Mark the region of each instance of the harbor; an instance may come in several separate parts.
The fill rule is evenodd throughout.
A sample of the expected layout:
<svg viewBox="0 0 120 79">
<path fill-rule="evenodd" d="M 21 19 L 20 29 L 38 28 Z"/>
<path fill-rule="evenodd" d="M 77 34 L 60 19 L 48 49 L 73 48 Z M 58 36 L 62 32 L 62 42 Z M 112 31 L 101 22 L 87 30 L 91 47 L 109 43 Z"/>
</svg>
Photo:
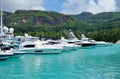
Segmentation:
<svg viewBox="0 0 120 79">
<path fill-rule="evenodd" d="M 0 0 L 0 79 L 120 79 L 120 11 L 119 7 L 120 0 L 82 0 L 34 0 Z"/>
<path fill-rule="evenodd" d="M 37 37 L 32 37 L 31 35 L 27 34 L 26 34 L 23 36 L 18 36 L 14 37 L 14 31 L 11 32 L 10 35 L 6 35 L 8 34 L 6 29 L 7 29 L 9 28 L 5 27 L 5 33 L 3 30 L 4 36 L 1 37 L 1 48 L 0 59 L 6 59 L 12 56 L 12 55 L 31 54 L 59 54 L 63 52 L 64 51 L 68 51 L 73 50 L 89 47 L 97 47 L 97 46 L 101 47 L 112 46 L 112 43 L 108 43 L 103 41 L 96 41 L 90 38 L 87 38 L 83 33 L 81 36 L 81 40 L 78 39 L 71 30 L 68 33 L 68 39 L 63 38 L 65 37 L 61 37 L 61 39 L 57 40 L 50 40 L 52 39 L 45 40 L 41 40 Z M 3 29 L 4 31 L 4 28 Z"/>
</svg>

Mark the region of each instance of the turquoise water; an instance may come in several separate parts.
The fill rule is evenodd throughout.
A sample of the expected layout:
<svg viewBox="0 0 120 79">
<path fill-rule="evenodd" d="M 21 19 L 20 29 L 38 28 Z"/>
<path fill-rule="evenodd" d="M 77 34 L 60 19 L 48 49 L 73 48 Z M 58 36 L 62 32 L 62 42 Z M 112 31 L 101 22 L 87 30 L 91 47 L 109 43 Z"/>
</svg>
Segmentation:
<svg viewBox="0 0 120 79">
<path fill-rule="evenodd" d="M 109 47 L 104 47 L 86 48 L 81 48 L 76 50 L 65 52 L 60 53 L 62 54 L 54 54 L 50 55 L 45 54 L 45 55 L 38 54 L 30 55 L 14 56 L 4 61 L 0 61 L 0 79 L 120 79 L 120 45 L 114 45 Z"/>
</svg>

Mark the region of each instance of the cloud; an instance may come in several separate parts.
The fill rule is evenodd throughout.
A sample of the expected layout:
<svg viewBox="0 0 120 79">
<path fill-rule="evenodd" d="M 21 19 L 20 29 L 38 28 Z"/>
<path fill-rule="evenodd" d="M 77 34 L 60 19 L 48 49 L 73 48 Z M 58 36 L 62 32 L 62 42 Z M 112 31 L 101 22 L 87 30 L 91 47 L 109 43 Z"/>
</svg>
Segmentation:
<svg viewBox="0 0 120 79">
<path fill-rule="evenodd" d="M 67 0 L 67 1 L 63 3 L 62 8 L 63 6 L 62 13 L 67 14 L 77 14 L 86 10 L 84 9 L 87 9 L 87 7 L 86 3 L 87 5 L 86 0 Z"/>
<path fill-rule="evenodd" d="M 107 12 L 113 11 L 117 11 L 117 8 L 115 0 L 99 0 L 97 5 L 93 0 L 90 0 L 88 4 L 89 5 L 87 11 L 94 13 Z"/>
<path fill-rule="evenodd" d="M 117 10 L 120 11 L 120 0 L 116 0 L 116 2 Z"/>
<path fill-rule="evenodd" d="M 13 12 L 17 10 L 46 10 L 46 8 L 49 12 L 49 10 L 60 11 L 61 13 L 68 14 L 78 14 L 82 12 L 91 12 L 95 14 L 97 13 L 104 12 L 116 11 L 120 11 L 120 0 L 3 0 L 5 2 L 4 3 L 4 10 L 6 11 Z M 1 4 L 1 2 L 1 1 L 3 1 L 1 0 L 0 1 Z M 61 8 L 62 5 L 62 10 Z M 0 6 L 2 5 L 0 4 Z"/>
<path fill-rule="evenodd" d="M 67 14 L 78 14 L 82 12 L 86 12 L 85 11 L 94 13 L 94 14 L 102 12 L 119 11 L 118 10 L 117 8 L 119 7 L 116 5 L 120 5 L 116 3 L 116 1 L 120 3 L 120 0 L 67 0 L 67 1 L 63 3 L 62 8 L 63 6 L 62 13 Z"/>
<path fill-rule="evenodd" d="M 13 12 L 17 10 L 30 10 L 31 9 L 31 10 L 45 10 L 45 8 L 42 6 L 43 5 L 43 2 L 44 0 L 3 0 L 4 1 L 4 9 L 5 11 Z M 0 0 L 0 4 L 2 0 Z M 0 5 L 1 5 L 1 4 Z"/>
</svg>

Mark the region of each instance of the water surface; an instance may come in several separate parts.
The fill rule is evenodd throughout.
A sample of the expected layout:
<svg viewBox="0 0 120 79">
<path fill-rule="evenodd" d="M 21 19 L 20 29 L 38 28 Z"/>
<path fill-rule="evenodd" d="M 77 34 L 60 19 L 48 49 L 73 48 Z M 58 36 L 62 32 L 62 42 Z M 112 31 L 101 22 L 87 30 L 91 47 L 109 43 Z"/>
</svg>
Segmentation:
<svg viewBox="0 0 120 79">
<path fill-rule="evenodd" d="M 17 57 L 15 56 L 8 59 L 4 61 L 0 61 L 0 79 L 120 79 L 120 45 L 112 45 L 114 46 L 104 47 L 85 48 L 80 48 L 76 50 L 72 50 L 67 52 L 63 52 L 60 54 L 44 55 L 40 54 L 32 55 L 33 54 L 19 56 Z"/>
</svg>

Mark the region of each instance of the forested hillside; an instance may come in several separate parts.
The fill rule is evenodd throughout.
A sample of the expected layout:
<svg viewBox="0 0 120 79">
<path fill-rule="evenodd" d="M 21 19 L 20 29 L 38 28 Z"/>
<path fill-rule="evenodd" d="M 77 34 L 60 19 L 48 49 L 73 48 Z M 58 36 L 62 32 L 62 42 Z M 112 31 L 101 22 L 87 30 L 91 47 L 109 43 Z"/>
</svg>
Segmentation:
<svg viewBox="0 0 120 79">
<path fill-rule="evenodd" d="M 115 42 L 120 39 L 120 12 L 111 12 L 95 14 L 95 15 L 91 13 L 87 12 L 82 13 L 77 15 L 65 15 L 60 13 L 54 12 L 41 11 L 33 10 L 27 10 L 29 11 L 23 10 L 19 10 L 14 13 L 4 12 L 4 25 L 8 26 L 6 27 L 11 27 L 15 28 L 15 35 L 23 35 L 23 33 L 28 33 L 34 36 L 45 37 L 47 38 L 58 39 L 62 36 L 63 36 L 67 37 L 64 32 L 69 30 L 70 28 L 76 35 L 76 36 L 80 38 L 80 34 L 84 33 L 87 36 L 92 38 L 96 40 L 102 40 L 111 42 Z"/>
</svg>

